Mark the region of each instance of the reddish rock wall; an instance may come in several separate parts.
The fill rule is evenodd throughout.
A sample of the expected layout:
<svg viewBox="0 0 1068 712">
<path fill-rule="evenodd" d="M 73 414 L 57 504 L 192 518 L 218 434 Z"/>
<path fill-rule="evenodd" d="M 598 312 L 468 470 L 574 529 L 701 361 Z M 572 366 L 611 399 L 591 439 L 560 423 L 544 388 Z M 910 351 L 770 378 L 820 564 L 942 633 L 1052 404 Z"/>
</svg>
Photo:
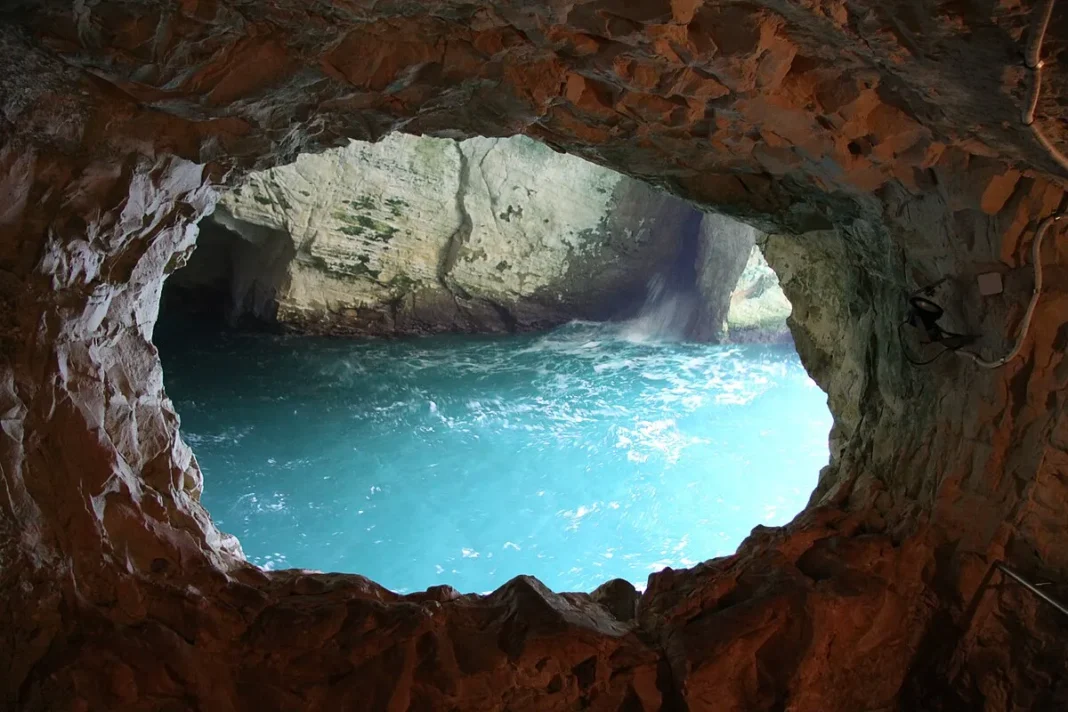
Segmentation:
<svg viewBox="0 0 1068 712">
<path fill-rule="evenodd" d="M 0 92 L 0 601 L 0 700 L 13 709 L 726 710 L 1059 709 L 1068 699 L 1064 620 L 1017 586 L 985 576 L 1000 557 L 1037 579 L 1068 582 L 1067 239 L 1055 235 L 1045 243 L 1046 286 L 1021 357 L 993 372 L 952 356 L 920 371 L 904 363 L 895 332 L 908 291 L 949 273 L 958 278 L 970 324 L 991 356 L 1007 346 L 1032 283 L 1028 254 L 1036 223 L 1064 202 L 1054 163 L 1018 118 L 1027 93 L 1020 58 L 1032 4 L 916 0 L 559 2 L 229 2 L 210 0 L 74 3 L 25 0 L 2 12 Z M 831 456 L 809 508 L 786 528 L 756 531 L 735 556 L 652 577 L 633 621 L 584 595 L 555 595 L 519 578 L 487 598 L 436 591 L 400 599 L 357 577 L 261 573 L 239 560 L 235 542 L 216 531 L 198 501 L 201 474 L 180 436 L 150 338 L 163 277 L 181 263 L 227 172 L 271 165 L 352 137 L 372 140 L 393 129 L 453 136 L 524 133 L 777 231 L 766 250 L 794 307 L 793 333 L 807 366 L 829 395 L 835 418 Z M 1065 84 L 1054 67 L 1048 73 L 1038 118 L 1058 142 Z M 975 274 L 992 268 L 1006 273 L 1007 296 L 982 302 L 969 291 Z M 1055 11 L 1045 56 L 1056 58 L 1064 49 L 1067 3 Z"/>
</svg>

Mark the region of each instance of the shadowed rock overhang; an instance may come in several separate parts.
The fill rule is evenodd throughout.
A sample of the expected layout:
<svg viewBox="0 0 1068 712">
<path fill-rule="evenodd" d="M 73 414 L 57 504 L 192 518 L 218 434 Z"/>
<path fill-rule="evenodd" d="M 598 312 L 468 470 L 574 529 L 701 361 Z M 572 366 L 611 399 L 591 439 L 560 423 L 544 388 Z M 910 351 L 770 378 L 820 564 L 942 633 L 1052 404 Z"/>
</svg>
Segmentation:
<svg viewBox="0 0 1068 712">
<path fill-rule="evenodd" d="M 953 354 L 919 370 L 905 362 L 897 335 L 910 292 L 948 275 L 963 320 L 988 359 L 1010 348 L 1032 288 L 1030 250 L 1037 224 L 1064 204 L 1061 170 L 1021 118 L 1031 95 L 1024 55 L 1031 24 L 1047 3 L 840 0 L 511 2 L 143 1 L 80 3 L 21 0 L 0 14 L 0 197 L 0 598 L 8 614 L 0 631 L 0 697 L 16 709 L 725 710 L 1057 709 L 1068 703 L 1063 619 L 1023 589 L 985 576 L 1000 559 L 1038 580 L 1068 582 L 1067 240 L 1056 232 L 1044 244 L 1045 286 L 1020 355 L 1000 369 L 983 369 Z M 524 577 L 483 598 L 440 589 L 401 598 L 358 577 L 260 571 L 246 564 L 199 504 L 201 475 L 165 393 L 152 335 L 163 278 L 185 261 L 222 182 L 354 139 L 375 140 L 394 130 L 453 138 L 521 134 L 657 185 L 704 208 L 729 212 L 771 233 L 764 250 L 794 308 L 791 329 L 806 368 L 830 396 L 832 457 L 807 509 L 785 528 L 757 529 L 734 556 L 655 575 L 633 608 L 615 584 L 594 594 L 555 594 Z M 1035 119 L 1054 147 L 1062 146 L 1066 76 L 1058 68 L 1068 34 L 1068 2 L 1055 6 L 1042 54 L 1047 64 Z M 1005 292 L 980 298 L 975 277 L 1000 272 Z"/>
</svg>

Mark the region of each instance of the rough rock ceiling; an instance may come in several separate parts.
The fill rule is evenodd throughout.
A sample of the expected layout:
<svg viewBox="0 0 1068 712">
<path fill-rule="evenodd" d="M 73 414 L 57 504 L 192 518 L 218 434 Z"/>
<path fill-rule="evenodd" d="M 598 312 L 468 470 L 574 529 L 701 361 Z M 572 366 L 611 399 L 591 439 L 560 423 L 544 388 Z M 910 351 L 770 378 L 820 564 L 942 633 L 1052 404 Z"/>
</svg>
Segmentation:
<svg viewBox="0 0 1068 712">
<path fill-rule="evenodd" d="M 1068 412 L 1064 403 L 1068 377 L 1068 239 L 1048 239 L 1046 285 L 1021 357 L 993 372 L 951 356 L 921 371 L 904 364 L 895 331 L 911 288 L 953 275 L 966 322 L 992 356 L 1008 348 L 1031 287 L 1028 252 L 1037 222 L 1063 203 L 1057 168 L 1019 117 L 1028 96 L 1022 54 L 1035 3 L 983 1 L 551 2 L 19 1 L 0 14 L 0 196 L 0 593 L 7 615 L 0 629 L 0 698 L 22 709 L 724 710 L 1057 709 L 1068 704 L 1064 620 L 989 568 L 1003 558 L 1034 578 L 1068 582 Z M 809 370 L 826 390 L 836 419 L 831 456 L 809 509 L 783 530 L 758 530 L 735 556 L 654 577 L 632 616 L 627 591 L 559 596 L 521 578 L 487 598 L 437 591 L 401 599 L 357 577 L 261 573 L 244 564 L 198 503 L 200 471 L 181 439 L 150 338 L 163 276 L 181 263 L 195 239 L 195 221 L 214 206 L 216 182 L 351 138 L 374 139 L 394 129 L 454 136 L 523 133 L 778 230 L 765 249 L 795 307 L 793 332 Z M 1063 133 L 1065 78 L 1056 65 L 1065 47 L 1068 2 L 1053 14 L 1039 121 L 1058 146 Z M 1004 273 L 1006 295 L 981 301 L 974 293 L 974 275 L 991 269 Z"/>
<path fill-rule="evenodd" d="M 732 203 L 779 215 L 799 199 L 826 194 L 865 195 L 896 181 L 909 190 L 925 187 L 922 174 L 950 149 L 1050 171 L 1055 167 L 1018 118 L 1027 97 L 1023 56 L 1031 7 L 1012 2 L 717 2 L 650 0 L 635 2 L 276 2 L 95 2 L 75 12 L 68 2 L 24 2 L 11 12 L 3 47 L 8 73 L 9 117 L 39 115 L 37 125 L 20 127 L 59 147 L 103 150 L 144 141 L 159 143 L 190 160 L 261 166 L 352 138 L 376 139 L 391 130 L 455 135 L 528 133 L 549 143 L 625 169 L 715 205 Z M 1058 115 L 1064 81 L 1050 71 L 1039 116 Z M 1064 13 L 1056 13 L 1045 55 L 1054 61 L 1063 48 Z"/>
</svg>

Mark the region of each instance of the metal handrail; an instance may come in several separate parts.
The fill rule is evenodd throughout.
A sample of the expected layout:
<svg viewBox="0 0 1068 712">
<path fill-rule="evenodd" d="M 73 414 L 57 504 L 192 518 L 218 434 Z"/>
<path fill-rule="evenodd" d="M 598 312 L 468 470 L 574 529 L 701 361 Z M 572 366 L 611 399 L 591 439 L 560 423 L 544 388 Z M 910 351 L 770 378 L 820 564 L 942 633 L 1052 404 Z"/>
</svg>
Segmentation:
<svg viewBox="0 0 1068 712">
<path fill-rule="evenodd" d="M 994 563 L 994 567 L 1023 586 L 1028 590 L 1040 598 L 1054 607 L 1063 614 L 1068 616 L 1068 607 L 1058 601 L 1042 591 L 1038 587 L 1027 580 L 1014 570 L 1001 561 Z"/>
</svg>

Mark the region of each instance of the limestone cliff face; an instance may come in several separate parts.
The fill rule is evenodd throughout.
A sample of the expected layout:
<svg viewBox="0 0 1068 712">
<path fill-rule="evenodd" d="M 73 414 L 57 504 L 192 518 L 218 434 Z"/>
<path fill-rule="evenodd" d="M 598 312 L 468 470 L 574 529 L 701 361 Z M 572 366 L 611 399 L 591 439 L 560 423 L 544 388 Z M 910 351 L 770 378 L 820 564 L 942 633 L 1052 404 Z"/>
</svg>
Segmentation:
<svg viewBox="0 0 1068 712">
<path fill-rule="evenodd" d="M 983 710 L 987 712 L 1064 709 L 1068 695 L 1061 614 L 999 575 L 992 565 L 1005 559 L 1063 599 L 1068 578 L 1068 297 L 1063 219 L 1039 252 L 1047 264 L 1043 290 L 1017 357 L 993 370 L 952 354 L 922 369 L 906 363 L 897 332 L 910 291 L 947 276 L 976 348 L 989 359 L 1007 352 L 1018 335 L 1034 278 L 1032 251 L 1039 224 L 1065 205 L 1064 165 L 1047 146 L 1064 148 L 1066 3 L 913 0 L 552 2 L 189 2 L 25 0 L 5 8 L 0 31 L 0 180 L 0 598 L 0 700 L 21 710 L 268 709 L 468 710 Z M 524 134 L 655 184 L 708 209 L 745 217 L 770 234 L 763 249 L 791 303 L 790 328 L 810 375 L 826 390 L 834 418 L 832 456 L 807 509 L 785 528 L 757 528 L 736 555 L 653 575 L 633 618 L 604 596 L 554 594 L 523 578 L 486 597 L 437 591 L 399 598 L 357 576 L 256 571 L 198 503 L 203 479 L 166 395 L 152 334 L 163 277 L 184 263 L 222 182 L 354 139 L 375 140 L 395 130 L 456 138 Z M 1006 291 L 990 298 L 976 294 L 977 275 L 1001 273 Z M 1033 47 L 1045 64 L 1042 90 L 1021 60 Z"/>
<path fill-rule="evenodd" d="M 666 321 L 650 327 L 671 335 L 707 341 L 772 341 L 789 339 L 785 321 L 790 307 L 755 243 L 762 233 L 727 216 L 702 213 L 681 200 L 653 189 L 643 183 L 523 137 L 458 141 L 394 134 L 376 144 L 353 142 L 348 148 L 299 157 L 294 164 L 251 174 L 240 187 L 223 193 L 214 215 L 203 223 L 196 253 L 168 283 L 188 300 L 221 293 L 230 322 L 248 316 L 298 332 L 340 335 L 395 334 L 458 331 L 488 332 L 549 327 L 571 319 L 627 318 L 656 288 L 669 292 L 672 310 L 656 304 L 647 317 Z"/>
<path fill-rule="evenodd" d="M 730 303 L 727 319 L 727 339 L 734 343 L 787 341 L 791 339 L 787 321 L 793 309 L 782 289 L 777 276 L 765 259 L 759 246 L 754 245 L 745 262 L 741 273 L 730 296 Z"/>
<path fill-rule="evenodd" d="M 702 220 L 696 266 L 696 282 L 698 293 L 696 322 L 692 330 L 693 337 L 700 340 L 727 341 L 736 343 L 789 341 L 790 337 L 786 322 L 791 310 L 790 304 L 779 286 L 777 277 L 762 255 L 759 244 L 766 236 L 755 228 L 723 215 L 709 213 Z"/>
<path fill-rule="evenodd" d="M 644 298 L 648 279 L 668 269 L 702 216 L 686 203 L 635 180 L 524 138 L 455 141 L 395 134 L 376 144 L 358 143 L 319 155 L 302 155 L 294 164 L 251 175 L 238 189 L 224 193 L 203 243 L 214 244 L 175 277 L 179 284 L 219 279 L 220 249 L 228 252 L 231 316 L 249 314 L 306 333 L 361 334 L 448 331 L 495 331 L 542 328 L 575 318 L 602 319 L 626 313 Z M 245 242 L 218 234 L 222 226 Z"/>
</svg>

